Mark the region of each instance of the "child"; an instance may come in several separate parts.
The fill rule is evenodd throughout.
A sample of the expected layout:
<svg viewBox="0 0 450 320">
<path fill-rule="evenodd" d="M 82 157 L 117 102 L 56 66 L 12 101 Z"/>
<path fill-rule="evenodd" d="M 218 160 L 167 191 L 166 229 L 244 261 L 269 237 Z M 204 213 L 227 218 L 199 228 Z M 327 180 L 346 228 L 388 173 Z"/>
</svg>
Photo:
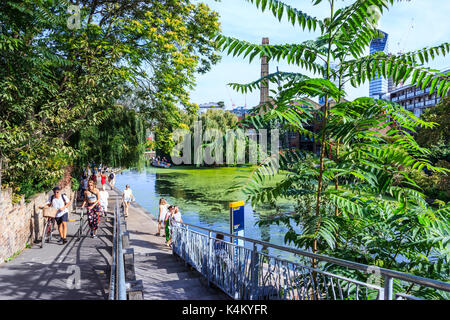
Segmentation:
<svg viewBox="0 0 450 320">
<path fill-rule="evenodd" d="M 170 219 L 171 226 L 170 231 L 169 247 L 173 246 L 172 245 L 172 226 L 174 221 L 177 223 L 183 223 L 183 221 L 181 217 L 181 214 L 177 205 L 174 209 Z"/>
<path fill-rule="evenodd" d="M 170 246 L 171 237 L 170 232 L 170 221 L 175 210 L 175 207 L 171 205 L 170 205 L 167 210 L 165 218 L 164 217 L 165 227 L 166 245 L 169 246 Z"/>
<path fill-rule="evenodd" d="M 100 205 L 102 208 L 102 215 L 105 216 L 107 215 L 107 210 L 109 194 L 106 190 L 106 189 L 105 185 L 102 185 L 102 189 L 99 193 L 100 198 L 99 201 Z"/>
</svg>

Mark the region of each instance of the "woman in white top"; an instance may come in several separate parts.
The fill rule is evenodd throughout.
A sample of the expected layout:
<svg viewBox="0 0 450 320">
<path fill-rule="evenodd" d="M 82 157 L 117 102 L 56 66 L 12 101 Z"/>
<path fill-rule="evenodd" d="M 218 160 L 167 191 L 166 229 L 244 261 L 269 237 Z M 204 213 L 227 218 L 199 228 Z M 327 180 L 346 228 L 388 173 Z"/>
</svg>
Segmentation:
<svg viewBox="0 0 450 320">
<path fill-rule="evenodd" d="M 172 235 L 173 227 L 174 222 L 181 223 L 183 222 L 178 206 L 176 206 L 167 214 L 166 219 L 168 218 L 169 228 L 169 233 L 170 231 L 169 237 L 166 236 L 166 241 L 167 239 L 168 238 L 168 246 L 171 247 L 172 245 Z M 166 229 L 167 231 L 167 226 Z"/>
<path fill-rule="evenodd" d="M 161 228 L 161 226 L 164 221 L 165 218 L 168 211 L 169 204 L 167 202 L 164 198 L 161 198 L 159 202 L 159 207 L 158 226 L 158 233 L 155 235 L 162 235 L 160 234 Z"/>
<path fill-rule="evenodd" d="M 128 217 L 128 212 L 129 206 L 134 197 L 133 196 L 132 191 L 127 183 L 126 188 L 123 192 L 122 198 L 124 205 L 124 213 L 125 217 Z"/>
<path fill-rule="evenodd" d="M 109 194 L 106 190 L 105 184 L 104 186 L 103 184 L 102 189 L 99 193 L 100 199 L 99 197 L 99 202 L 102 208 L 103 214 L 105 216 L 106 216 L 108 203 Z"/>
<path fill-rule="evenodd" d="M 181 214 L 179 210 L 178 206 L 176 206 L 175 209 L 173 216 L 172 216 L 174 221 L 178 222 L 179 223 L 183 223 L 183 221 L 181 217 Z"/>
</svg>

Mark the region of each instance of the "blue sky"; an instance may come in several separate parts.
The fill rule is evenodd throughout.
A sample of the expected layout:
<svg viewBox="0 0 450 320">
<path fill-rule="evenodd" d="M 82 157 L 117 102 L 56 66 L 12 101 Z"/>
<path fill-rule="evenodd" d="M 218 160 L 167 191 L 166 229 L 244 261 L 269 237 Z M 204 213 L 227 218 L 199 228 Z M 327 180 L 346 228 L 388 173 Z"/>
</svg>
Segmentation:
<svg viewBox="0 0 450 320">
<path fill-rule="evenodd" d="M 391 52 L 396 53 L 400 51 L 405 52 L 436 45 L 450 41 L 450 20 L 448 16 L 450 9 L 450 0 L 413 0 L 409 2 L 399 2 L 383 15 L 379 23 L 379 28 L 389 34 L 389 47 Z M 319 33 L 310 33 L 293 26 L 285 18 L 280 22 L 268 11 L 263 13 L 252 4 L 244 0 L 223 0 L 219 3 L 212 0 L 201 0 L 219 13 L 222 31 L 224 35 L 231 36 L 254 43 L 260 43 L 263 37 L 270 37 L 270 44 L 297 43 L 317 37 Z M 224 52 L 221 62 L 212 68 L 208 74 L 198 75 L 196 88 L 191 93 L 191 101 L 198 104 L 223 100 L 227 109 L 231 109 L 231 99 L 238 106 L 243 106 L 246 100 L 247 107 L 253 107 L 259 103 L 259 92 L 248 93 L 246 96 L 231 89 L 227 84 L 231 82 L 242 83 L 252 82 L 260 77 L 260 61 L 255 58 L 251 65 L 247 60 L 237 57 L 227 56 Z M 315 17 L 323 18 L 328 14 L 328 0 L 317 6 L 312 6 L 311 0 L 284 0 L 284 2 Z M 273 61 L 270 65 L 270 72 L 275 72 L 278 65 L 280 71 L 297 72 L 306 72 L 295 66 L 286 64 L 281 59 L 280 62 Z M 358 88 L 346 87 L 347 94 L 350 99 L 368 95 L 368 83 Z M 439 69 L 450 67 L 450 57 L 440 58 L 427 65 L 432 68 Z M 337 1 L 339 8 L 354 1 L 344 0 Z"/>
</svg>

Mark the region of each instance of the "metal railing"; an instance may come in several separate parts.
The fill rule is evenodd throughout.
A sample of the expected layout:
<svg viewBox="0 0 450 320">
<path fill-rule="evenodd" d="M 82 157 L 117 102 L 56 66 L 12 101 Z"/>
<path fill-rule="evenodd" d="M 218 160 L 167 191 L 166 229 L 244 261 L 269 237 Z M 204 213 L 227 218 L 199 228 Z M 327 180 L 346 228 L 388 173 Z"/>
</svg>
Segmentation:
<svg viewBox="0 0 450 320">
<path fill-rule="evenodd" d="M 212 283 L 234 299 L 248 299 L 329 300 L 368 300 L 372 299 L 387 300 L 399 299 L 420 300 L 421 298 L 410 293 L 429 294 L 438 291 L 447 294 L 450 290 L 450 284 L 443 282 L 416 276 L 392 270 L 362 264 L 269 243 L 205 228 L 186 223 L 178 223 L 174 222 L 172 228 L 173 252 L 207 278 L 208 283 Z M 249 245 L 243 246 L 212 237 L 213 234 L 221 234 L 226 237 L 244 240 Z M 269 254 L 269 247 L 273 251 L 278 250 L 284 253 L 293 254 L 296 261 L 292 261 Z"/>
<path fill-rule="evenodd" d="M 125 271 L 124 263 L 123 246 L 122 240 L 121 217 L 121 213 L 119 207 L 119 203 L 117 199 L 114 211 L 113 234 L 112 262 L 111 265 L 111 273 L 109 289 L 109 300 L 127 300 L 126 292 Z"/>
</svg>

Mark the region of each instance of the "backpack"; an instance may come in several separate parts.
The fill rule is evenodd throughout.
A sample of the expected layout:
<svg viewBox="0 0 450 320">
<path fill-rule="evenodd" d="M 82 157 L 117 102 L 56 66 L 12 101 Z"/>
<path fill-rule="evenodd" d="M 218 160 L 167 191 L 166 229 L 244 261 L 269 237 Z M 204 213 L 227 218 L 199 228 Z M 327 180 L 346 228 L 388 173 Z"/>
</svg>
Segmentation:
<svg viewBox="0 0 450 320">
<path fill-rule="evenodd" d="M 64 203 L 65 206 L 67 203 L 65 198 L 67 197 L 65 193 L 61 194 L 62 199 Z M 50 202 L 52 205 L 53 198 L 54 200 L 55 195 L 53 194 L 51 197 Z"/>
<path fill-rule="evenodd" d="M 109 177 L 111 180 L 114 179 L 114 175 L 112 172 L 109 176 Z"/>
</svg>

